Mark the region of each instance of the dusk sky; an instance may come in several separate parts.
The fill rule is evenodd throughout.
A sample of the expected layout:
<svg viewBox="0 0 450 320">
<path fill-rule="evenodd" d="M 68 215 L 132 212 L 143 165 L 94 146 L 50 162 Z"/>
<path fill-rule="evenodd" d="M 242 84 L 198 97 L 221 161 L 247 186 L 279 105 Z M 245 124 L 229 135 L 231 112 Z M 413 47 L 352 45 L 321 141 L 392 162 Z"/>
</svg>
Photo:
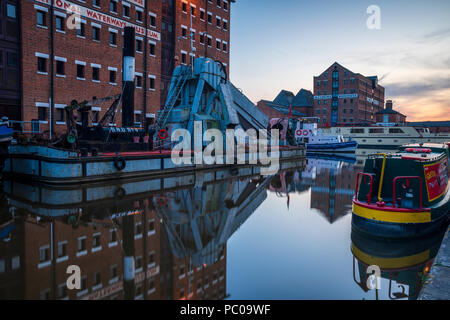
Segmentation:
<svg viewBox="0 0 450 320">
<path fill-rule="evenodd" d="M 408 121 L 435 120 L 450 120 L 450 0 L 413 1 L 396 0 L 350 1 L 326 0 L 309 1 L 295 0 L 238 0 L 232 5 L 231 32 L 231 80 L 255 103 L 262 99 L 273 100 L 280 90 L 285 89 L 297 93 L 300 88 L 313 90 L 313 77 L 320 74 L 335 61 L 352 71 L 367 76 L 378 75 L 381 85 L 386 88 L 386 99 L 394 99 L 394 108 L 408 116 Z M 370 15 L 365 12 L 370 5 L 377 5 L 381 10 L 381 30 L 371 30 L 367 28 L 366 22 Z"/>
</svg>

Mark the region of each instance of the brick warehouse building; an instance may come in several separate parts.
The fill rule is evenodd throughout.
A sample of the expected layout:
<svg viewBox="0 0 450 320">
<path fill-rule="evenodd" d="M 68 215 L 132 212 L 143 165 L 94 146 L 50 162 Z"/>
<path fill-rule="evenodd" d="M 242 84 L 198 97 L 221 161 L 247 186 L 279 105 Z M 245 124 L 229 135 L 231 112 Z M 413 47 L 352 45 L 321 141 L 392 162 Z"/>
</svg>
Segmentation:
<svg viewBox="0 0 450 320">
<path fill-rule="evenodd" d="M 0 116 L 5 115 L 11 118 L 20 119 L 20 73 L 19 69 L 20 43 L 18 8 L 18 0 L 0 1 Z"/>
<path fill-rule="evenodd" d="M 376 113 L 384 109 L 385 89 L 379 85 L 377 76 L 366 77 L 358 73 L 354 73 L 348 69 L 335 62 L 326 70 L 318 76 L 314 77 L 314 116 L 320 118 L 320 127 L 350 125 L 367 125 L 376 123 Z"/>
<path fill-rule="evenodd" d="M 23 0 L 16 3 L 17 20 L 20 25 L 20 81 L 22 90 L 20 96 L 20 118 L 11 114 L 6 114 L 14 119 L 27 121 L 25 130 L 35 129 L 38 122 L 40 132 L 48 131 L 52 123 L 55 133 L 63 132 L 66 127 L 64 107 L 73 100 L 81 101 L 121 94 L 121 85 L 123 30 L 124 26 L 134 26 L 136 30 L 135 126 L 143 126 L 154 121 L 157 112 L 164 103 L 174 67 L 182 63 L 189 65 L 191 55 L 196 57 L 205 56 L 221 61 L 229 69 L 230 17 L 230 1 L 220 0 L 76 0 L 69 1 L 61 0 Z M 93 108 L 89 116 L 89 124 L 94 124 L 99 121 L 111 103 L 106 103 Z M 121 123 L 119 112 L 116 124 Z M 192 33 L 192 46 L 196 49 L 191 49 L 191 31 Z"/>
</svg>

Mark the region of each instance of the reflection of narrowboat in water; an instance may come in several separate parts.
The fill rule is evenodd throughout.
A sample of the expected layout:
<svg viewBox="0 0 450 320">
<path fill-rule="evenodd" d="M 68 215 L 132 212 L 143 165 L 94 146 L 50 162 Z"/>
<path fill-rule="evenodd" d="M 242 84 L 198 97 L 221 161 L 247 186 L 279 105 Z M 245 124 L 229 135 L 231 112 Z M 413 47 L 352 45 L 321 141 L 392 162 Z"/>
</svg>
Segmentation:
<svg viewBox="0 0 450 320">
<path fill-rule="evenodd" d="M 448 146 L 442 144 L 439 149 L 436 145 L 423 145 L 419 148 L 409 147 L 397 153 L 389 154 L 381 154 L 369 157 L 365 162 L 364 172 L 358 174 L 355 198 L 353 202 L 353 213 L 352 222 L 353 226 L 361 231 L 383 237 L 413 237 L 432 232 L 439 227 L 449 219 L 450 201 L 450 193 L 448 177 Z"/>
<path fill-rule="evenodd" d="M 416 300 L 419 294 L 428 273 L 439 250 L 446 228 L 441 228 L 431 236 L 423 238 L 418 238 L 411 240 L 393 241 L 389 241 L 373 238 L 353 230 L 351 235 L 352 241 L 351 249 L 353 256 L 353 279 L 363 291 L 367 292 L 373 288 L 377 299 L 382 295 L 392 300 L 403 299 Z M 380 287 L 376 287 L 377 280 L 369 278 L 373 273 L 369 266 L 378 266 L 381 272 L 379 281 Z M 382 282 L 388 281 L 388 289 Z"/>
</svg>

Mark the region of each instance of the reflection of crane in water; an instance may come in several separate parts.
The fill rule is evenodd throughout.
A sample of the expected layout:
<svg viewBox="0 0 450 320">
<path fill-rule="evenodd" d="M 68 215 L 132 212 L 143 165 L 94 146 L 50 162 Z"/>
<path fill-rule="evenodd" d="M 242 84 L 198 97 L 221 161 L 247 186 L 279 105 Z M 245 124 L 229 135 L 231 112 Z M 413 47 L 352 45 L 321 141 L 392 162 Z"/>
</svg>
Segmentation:
<svg viewBox="0 0 450 320">
<path fill-rule="evenodd" d="M 255 179 L 248 178 L 231 180 L 227 183 L 198 185 L 191 189 L 184 189 L 162 194 L 154 199 L 153 204 L 156 212 L 166 232 L 173 255 L 180 259 L 184 259 L 189 271 L 186 281 L 185 288 L 189 293 L 193 279 L 191 273 L 193 266 L 200 267 L 206 267 L 211 266 L 218 262 L 225 253 L 227 241 L 236 230 L 242 225 L 267 197 L 267 186 L 270 178 L 259 177 Z"/>
<path fill-rule="evenodd" d="M 171 248 L 175 256 L 182 258 L 189 257 L 193 265 L 198 266 L 215 264 L 222 254 L 227 241 L 231 236 L 248 218 L 266 198 L 266 189 L 270 178 L 259 178 L 255 180 L 248 178 L 232 180 L 228 183 L 197 186 L 192 189 L 179 190 L 168 193 L 162 194 L 154 200 L 154 206 L 158 215 L 162 220 L 168 236 Z"/>
</svg>

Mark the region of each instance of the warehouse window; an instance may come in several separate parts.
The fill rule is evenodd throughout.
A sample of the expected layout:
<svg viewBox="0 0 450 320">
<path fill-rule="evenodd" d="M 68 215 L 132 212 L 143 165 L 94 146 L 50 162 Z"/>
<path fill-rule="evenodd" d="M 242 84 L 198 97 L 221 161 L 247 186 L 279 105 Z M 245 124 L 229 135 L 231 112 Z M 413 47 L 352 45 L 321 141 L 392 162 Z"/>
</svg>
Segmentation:
<svg viewBox="0 0 450 320">
<path fill-rule="evenodd" d="M 142 75 L 137 75 L 136 73 L 136 88 L 137 88 L 141 89 L 142 87 Z"/>
<path fill-rule="evenodd" d="M 223 8 L 226 12 L 228 9 L 228 1 L 226 1 L 224 0 L 223 3 Z"/>
<path fill-rule="evenodd" d="M 140 124 L 141 122 L 141 117 L 142 115 L 138 113 L 136 114 L 135 115 L 135 122 Z M 136 269 L 138 269 L 139 268 L 138 261 L 136 261 Z M 141 231 L 140 234 L 142 233 Z"/>
<path fill-rule="evenodd" d="M 46 12 L 39 10 L 37 10 L 37 25 L 45 27 L 46 25 Z"/>
<path fill-rule="evenodd" d="M 212 24 L 212 13 L 210 12 L 208 12 L 208 19 L 207 19 L 209 24 Z"/>
<path fill-rule="evenodd" d="M 115 13 L 117 13 L 117 2 L 113 0 L 111 0 L 110 3 L 110 12 Z"/>
<path fill-rule="evenodd" d="M 228 21 L 227 20 L 223 20 L 223 28 L 224 30 L 228 30 Z"/>
<path fill-rule="evenodd" d="M 186 2 L 182 2 L 182 11 L 183 13 L 187 13 L 187 3 Z"/>
<path fill-rule="evenodd" d="M 80 28 L 77 28 L 77 36 L 80 37 L 84 38 L 85 34 L 85 22 L 81 21 L 80 22 L 78 26 Z"/>
<path fill-rule="evenodd" d="M 92 29 L 92 37 L 94 41 L 100 41 L 100 28 L 95 26 L 93 26 Z"/>
<path fill-rule="evenodd" d="M 56 30 L 59 31 L 64 31 L 64 18 L 60 16 L 56 16 Z"/>
<path fill-rule="evenodd" d="M 149 42 L 149 53 L 151 56 L 155 56 L 156 54 L 156 43 L 152 42 Z"/>
<path fill-rule="evenodd" d="M 100 69 L 97 67 L 92 67 L 92 80 L 95 81 L 100 81 L 99 74 Z"/>
<path fill-rule="evenodd" d="M 221 49 L 221 42 L 218 38 L 216 41 L 216 49 L 219 50 Z"/>
<path fill-rule="evenodd" d="M 221 26 L 221 18 L 218 16 L 216 16 L 216 24 L 217 28 L 220 28 Z"/>
<path fill-rule="evenodd" d="M 211 47 L 212 45 L 212 37 L 211 36 L 207 36 L 207 43 L 208 47 Z"/>
<path fill-rule="evenodd" d="M 116 71 L 114 70 L 109 70 L 109 83 L 112 84 L 116 84 Z"/>
<path fill-rule="evenodd" d="M 200 35 L 200 44 L 204 45 L 205 41 L 205 35 L 206 34 L 202 33 Z"/>
<path fill-rule="evenodd" d="M 64 76 L 65 74 L 65 65 L 64 61 L 57 60 L 56 63 L 56 75 L 60 76 Z"/>
<path fill-rule="evenodd" d="M 150 90 L 154 91 L 155 89 L 155 85 L 156 77 L 152 75 L 149 75 L 149 90 Z"/>
<path fill-rule="evenodd" d="M 77 79 L 81 80 L 85 80 L 85 66 L 80 64 L 77 64 Z"/>
<path fill-rule="evenodd" d="M 101 7 L 100 0 L 93 0 L 93 6 L 100 8 Z"/>
<path fill-rule="evenodd" d="M 227 46 L 227 42 L 223 42 L 223 51 L 226 52 L 227 52 L 227 48 L 228 50 Z"/>
<path fill-rule="evenodd" d="M 38 120 L 41 121 L 46 121 L 47 119 L 47 107 L 38 107 Z M 42 255 L 41 253 L 41 262 L 44 261 L 48 260 L 47 257 L 43 258 L 46 260 L 43 260 Z"/>
<path fill-rule="evenodd" d="M 196 7 L 193 5 L 191 5 L 191 14 L 194 18 L 196 14 Z"/>
<path fill-rule="evenodd" d="M 217 0 L 217 7 L 219 7 L 220 9 L 221 5 L 221 0 Z"/>
<path fill-rule="evenodd" d="M 182 52 L 181 54 L 182 58 L 181 60 L 182 64 L 186 64 L 187 62 L 187 54 L 186 52 Z"/>
<path fill-rule="evenodd" d="M 204 9 L 200 9 L 200 18 L 203 22 L 205 19 L 205 10 Z"/>
<path fill-rule="evenodd" d="M 38 61 L 38 72 L 47 74 L 47 59 L 42 57 L 37 57 Z"/>
<path fill-rule="evenodd" d="M 110 32 L 110 45 L 112 45 L 116 46 L 117 44 L 117 34 L 114 32 Z"/>
<path fill-rule="evenodd" d="M 139 11 L 136 7 L 136 21 L 138 22 L 142 22 L 142 11 Z"/>
<path fill-rule="evenodd" d="M 182 31 L 181 29 L 181 31 L 182 37 L 187 38 L 187 27 L 185 26 L 181 26 Z"/>
<path fill-rule="evenodd" d="M 59 122 L 64 122 L 65 120 L 65 110 L 60 108 L 57 108 L 56 111 L 56 121 Z M 58 252 L 60 249 L 60 247 L 58 247 Z M 61 255 L 64 256 L 65 256 L 65 254 Z M 65 248 L 64 249 L 65 251 Z"/>
<path fill-rule="evenodd" d="M 156 15 L 152 13 L 149 13 L 150 16 L 149 19 L 150 26 L 155 28 L 156 26 Z"/>
<path fill-rule="evenodd" d="M 142 47 L 142 41 L 141 39 L 137 39 L 136 42 L 136 52 L 141 53 L 142 53 L 143 49 L 142 50 L 143 45 Z"/>
<path fill-rule="evenodd" d="M 130 16 L 130 6 L 125 4 L 124 2 L 122 3 L 123 7 L 123 16 L 127 18 L 131 17 Z"/>
</svg>

